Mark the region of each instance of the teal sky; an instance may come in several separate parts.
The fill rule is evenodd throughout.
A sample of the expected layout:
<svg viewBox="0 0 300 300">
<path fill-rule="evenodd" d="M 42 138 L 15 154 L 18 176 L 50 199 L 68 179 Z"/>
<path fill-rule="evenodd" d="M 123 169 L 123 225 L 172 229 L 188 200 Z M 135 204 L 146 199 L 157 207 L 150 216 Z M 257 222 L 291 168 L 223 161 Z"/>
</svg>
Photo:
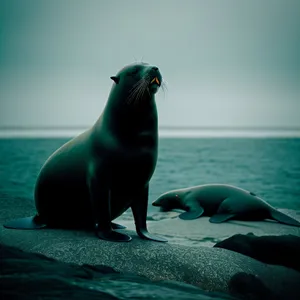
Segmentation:
<svg viewBox="0 0 300 300">
<path fill-rule="evenodd" d="M 169 89 L 157 95 L 160 126 L 275 126 L 300 126 L 300 0 L 250 0 L 220 0 L 200 1 L 154 0 L 150 1 L 126 0 L 68 0 L 0 0 L 0 126 L 64 126 L 91 126 L 102 111 L 112 84 L 110 77 L 126 64 L 142 59 L 159 67 Z"/>
</svg>

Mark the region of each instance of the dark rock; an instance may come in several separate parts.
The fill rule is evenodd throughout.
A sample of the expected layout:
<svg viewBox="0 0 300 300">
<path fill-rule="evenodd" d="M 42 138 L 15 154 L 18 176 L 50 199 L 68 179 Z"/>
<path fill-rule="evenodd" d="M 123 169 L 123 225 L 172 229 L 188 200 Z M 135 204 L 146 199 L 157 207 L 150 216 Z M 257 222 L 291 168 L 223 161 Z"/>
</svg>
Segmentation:
<svg viewBox="0 0 300 300">
<path fill-rule="evenodd" d="M 265 286 L 263 282 L 256 276 L 252 274 L 249 274 L 242 272 L 234 275 L 229 282 L 229 289 L 230 293 L 240 299 L 254 300 L 266 300 L 264 299 L 273 300 L 279 300 L 280 298 L 275 293 Z"/>
<path fill-rule="evenodd" d="M 300 272 L 300 261 L 299 257 L 300 249 L 300 237 L 292 235 L 273 236 L 256 236 L 251 233 L 246 235 L 241 234 L 237 234 L 225 240 L 214 245 L 214 247 L 222 248 L 240 253 L 248 256 L 263 262 L 269 264 L 279 265 L 294 269 Z"/>
<path fill-rule="evenodd" d="M 96 299 L 148 299 L 152 298 L 159 299 L 201 299 L 205 300 L 214 299 L 235 299 L 232 297 L 218 293 L 206 292 L 192 286 L 174 282 L 155 282 L 143 277 L 131 274 L 122 274 L 109 267 L 97 265 L 97 266 L 69 264 L 50 259 L 43 255 L 25 252 L 15 248 L 0 244 L 1 262 L 0 278 L 1 294 L 1 299 Z"/>
<path fill-rule="evenodd" d="M 97 280 L 92 276 L 98 276 L 97 284 L 103 285 L 109 279 L 108 290 L 101 289 L 101 291 L 115 292 L 113 283 L 108 277 L 104 280 L 101 276 L 117 277 L 119 286 L 123 281 L 123 285 L 116 288 L 119 294 L 108 294 L 120 297 L 120 292 L 122 289 L 125 300 L 133 290 L 133 297 L 137 297 L 137 287 L 141 288 L 139 297 L 153 295 L 159 298 L 173 298 L 173 291 L 164 290 L 174 286 L 178 290 L 177 297 L 187 298 L 192 288 L 190 284 L 194 285 L 196 295 L 200 290 L 211 291 L 226 293 L 230 292 L 230 283 L 236 274 L 243 273 L 255 276 L 268 290 L 284 299 L 300 299 L 300 272 L 281 266 L 267 265 L 254 259 L 226 249 L 172 244 L 171 229 L 181 231 L 183 239 L 185 234 L 197 233 L 201 228 L 203 236 L 206 231 L 206 237 L 213 237 L 229 224 L 213 224 L 216 226 L 204 229 L 196 222 L 177 222 L 179 227 L 172 227 L 173 222 L 156 221 L 156 231 L 161 231 L 165 230 L 163 234 L 169 239 L 169 243 L 161 243 L 139 239 L 134 231 L 125 231 L 133 237 L 132 241 L 128 243 L 117 243 L 109 242 L 96 238 L 93 232 L 78 230 L 43 229 L 39 230 L 15 230 L 5 229 L 2 224 L 14 218 L 33 215 L 35 211 L 31 202 L 24 200 L 10 198 L 0 194 L 0 238 L 2 243 L 30 252 L 39 253 L 66 263 L 81 264 L 89 265 L 75 269 L 68 269 L 69 275 L 76 278 L 76 284 L 89 281 Z M 146 285 L 142 284 L 145 277 L 159 287 L 160 292 L 153 288 L 153 283 Z M 102 265 L 107 266 L 122 274 L 110 272 L 110 269 L 103 269 Z M 242 225 L 234 224 L 235 231 L 241 229 Z M 257 226 L 261 228 L 261 224 L 253 222 L 251 226 Z M 283 228 L 278 224 L 270 223 L 277 228 Z M 254 288 L 252 295 L 259 297 Z M 36 269 L 32 270 L 30 276 L 35 274 Z M 101 272 L 94 271 L 100 266 Z M 170 237 L 165 231 L 170 229 Z M 245 298 L 249 294 L 245 289 Z M 203 224 L 208 223 L 204 219 Z M 180 291 L 185 293 L 183 297 Z M 150 233 L 154 230 L 150 228 Z M 196 239 L 195 243 L 200 243 Z"/>
</svg>

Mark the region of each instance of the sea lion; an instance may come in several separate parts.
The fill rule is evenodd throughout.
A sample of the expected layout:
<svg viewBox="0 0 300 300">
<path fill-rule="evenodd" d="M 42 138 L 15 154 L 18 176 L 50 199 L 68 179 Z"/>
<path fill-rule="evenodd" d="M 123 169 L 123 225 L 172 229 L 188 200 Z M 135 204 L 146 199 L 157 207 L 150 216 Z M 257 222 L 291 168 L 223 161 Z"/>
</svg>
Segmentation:
<svg viewBox="0 0 300 300">
<path fill-rule="evenodd" d="M 110 241 L 130 241 L 131 237 L 125 234 L 114 231 L 113 228 L 125 228 L 111 222 L 129 208 L 132 209 L 137 232 L 140 237 L 151 240 L 166 242 L 164 238 L 150 235 L 147 229 L 146 223 L 149 183 L 156 166 L 158 149 L 158 118 L 155 100 L 155 95 L 161 85 L 162 77 L 158 67 L 143 63 L 135 63 L 126 66 L 111 78 L 114 82 L 106 105 L 100 117 L 92 127 L 83 133 L 69 141 L 51 155 L 42 167 L 36 182 L 34 195 L 37 212 L 36 216 L 18 219 L 6 223 L 3 227 L 17 229 L 35 229 L 47 227 L 66 228 L 93 226 L 98 237 Z"/>
<path fill-rule="evenodd" d="M 210 216 L 212 217 L 208 220 L 213 223 L 220 223 L 231 219 L 248 220 L 255 220 L 272 219 L 281 223 L 300 227 L 300 222 L 277 210 L 255 194 L 240 188 L 231 185 L 221 184 L 207 184 L 169 191 L 165 193 L 152 203 L 153 206 L 159 206 L 164 212 L 173 209 L 181 209 L 187 211 L 179 215 L 180 218 L 184 220 L 189 220 L 198 218 L 203 215 L 206 216 Z"/>
</svg>

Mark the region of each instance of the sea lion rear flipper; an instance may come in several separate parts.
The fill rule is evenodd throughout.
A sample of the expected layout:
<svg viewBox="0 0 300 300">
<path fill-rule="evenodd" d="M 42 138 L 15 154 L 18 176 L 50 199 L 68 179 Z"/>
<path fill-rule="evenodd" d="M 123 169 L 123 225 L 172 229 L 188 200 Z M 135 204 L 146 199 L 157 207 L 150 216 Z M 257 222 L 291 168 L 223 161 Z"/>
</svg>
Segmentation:
<svg viewBox="0 0 300 300">
<path fill-rule="evenodd" d="M 234 199 L 231 197 L 227 197 L 229 198 L 224 199 L 222 203 L 220 205 L 217 211 L 209 220 L 212 223 L 221 223 L 229 220 L 235 217 L 236 215 L 232 208 L 232 204 Z"/>
<path fill-rule="evenodd" d="M 192 201 L 188 201 L 189 205 L 188 206 L 188 211 L 183 213 L 179 215 L 179 218 L 183 220 L 191 220 L 199 218 L 204 212 L 204 210 L 200 204 L 196 201 L 194 200 Z"/>
<path fill-rule="evenodd" d="M 284 224 L 300 227 L 300 222 L 285 214 L 275 209 L 272 209 L 270 212 L 271 218 L 272 218 L 277 221 Z"/>
<path fill-rule="evenodd" d="M 212 223 L 221 223 L 231 219 L 236 216 L 234 215 L 236 214 L 224 213 L 221 214 L 218 213 L 214 215 L 208 220 Z"/>
<path fill-rule="evenodd" d="M 21 229 L 28 230 L 41 229 L 46 227 L 47 225 L 40 220 L 39 216 L 32 216 L 30 217 L 21 218 L 9 221 L 3 225 L 5 228 L 12 229 Z"/>
<path fill-rule="evenodd" d="M 122 242 L 126 242 L 131 241 L 132 238 L 129 235 L 117 232 L 113 230 L 111 222 L 111 209 L 110 211 L 111 192 L 107 180 L 103 174 L 97 170 L 97 165 L 93 163 L 89 167 L 89 173 L 88 183 L 91 203 L 94 214 L 95 233 L 99 238 L 107 241 Z M 100 181 L 103 184 L 99 184 Z"/>
</svg>

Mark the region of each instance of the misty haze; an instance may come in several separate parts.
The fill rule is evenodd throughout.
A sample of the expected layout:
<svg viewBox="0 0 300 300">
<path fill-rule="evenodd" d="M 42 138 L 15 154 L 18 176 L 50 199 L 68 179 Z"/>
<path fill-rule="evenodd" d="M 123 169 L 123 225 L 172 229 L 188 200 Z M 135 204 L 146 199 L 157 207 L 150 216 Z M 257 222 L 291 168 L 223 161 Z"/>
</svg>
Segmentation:
<svg viewBox="0 0 300 300">
<path fill-rule="evenodd" d="M 274 129 L 291 128 L 295 134 L 300 126 L 300 45 L 299 41 L 300 27 L 300 1 L 201 1 L 197 0 L 183 1 L 76 1 L 0 0 L 0 128 L 49 128 L 85 129 L 95 122 L 104 108 L 112 83 L 109 77 L 116 74 L 124 65 L 141 60 L 158 66 L 167 85 L 165 92 L 160 90 L 156 98 L 158 107 L 160 128 L 204 127 L 229 128 L 263 128 Z"/>
<path fill-rule="evenodd" d="M 300 300 L 300 290 L 300 0 L 0 0 L 0 287 L 0 299 L 85 299 L 173 299 Z"/>
</svg>

